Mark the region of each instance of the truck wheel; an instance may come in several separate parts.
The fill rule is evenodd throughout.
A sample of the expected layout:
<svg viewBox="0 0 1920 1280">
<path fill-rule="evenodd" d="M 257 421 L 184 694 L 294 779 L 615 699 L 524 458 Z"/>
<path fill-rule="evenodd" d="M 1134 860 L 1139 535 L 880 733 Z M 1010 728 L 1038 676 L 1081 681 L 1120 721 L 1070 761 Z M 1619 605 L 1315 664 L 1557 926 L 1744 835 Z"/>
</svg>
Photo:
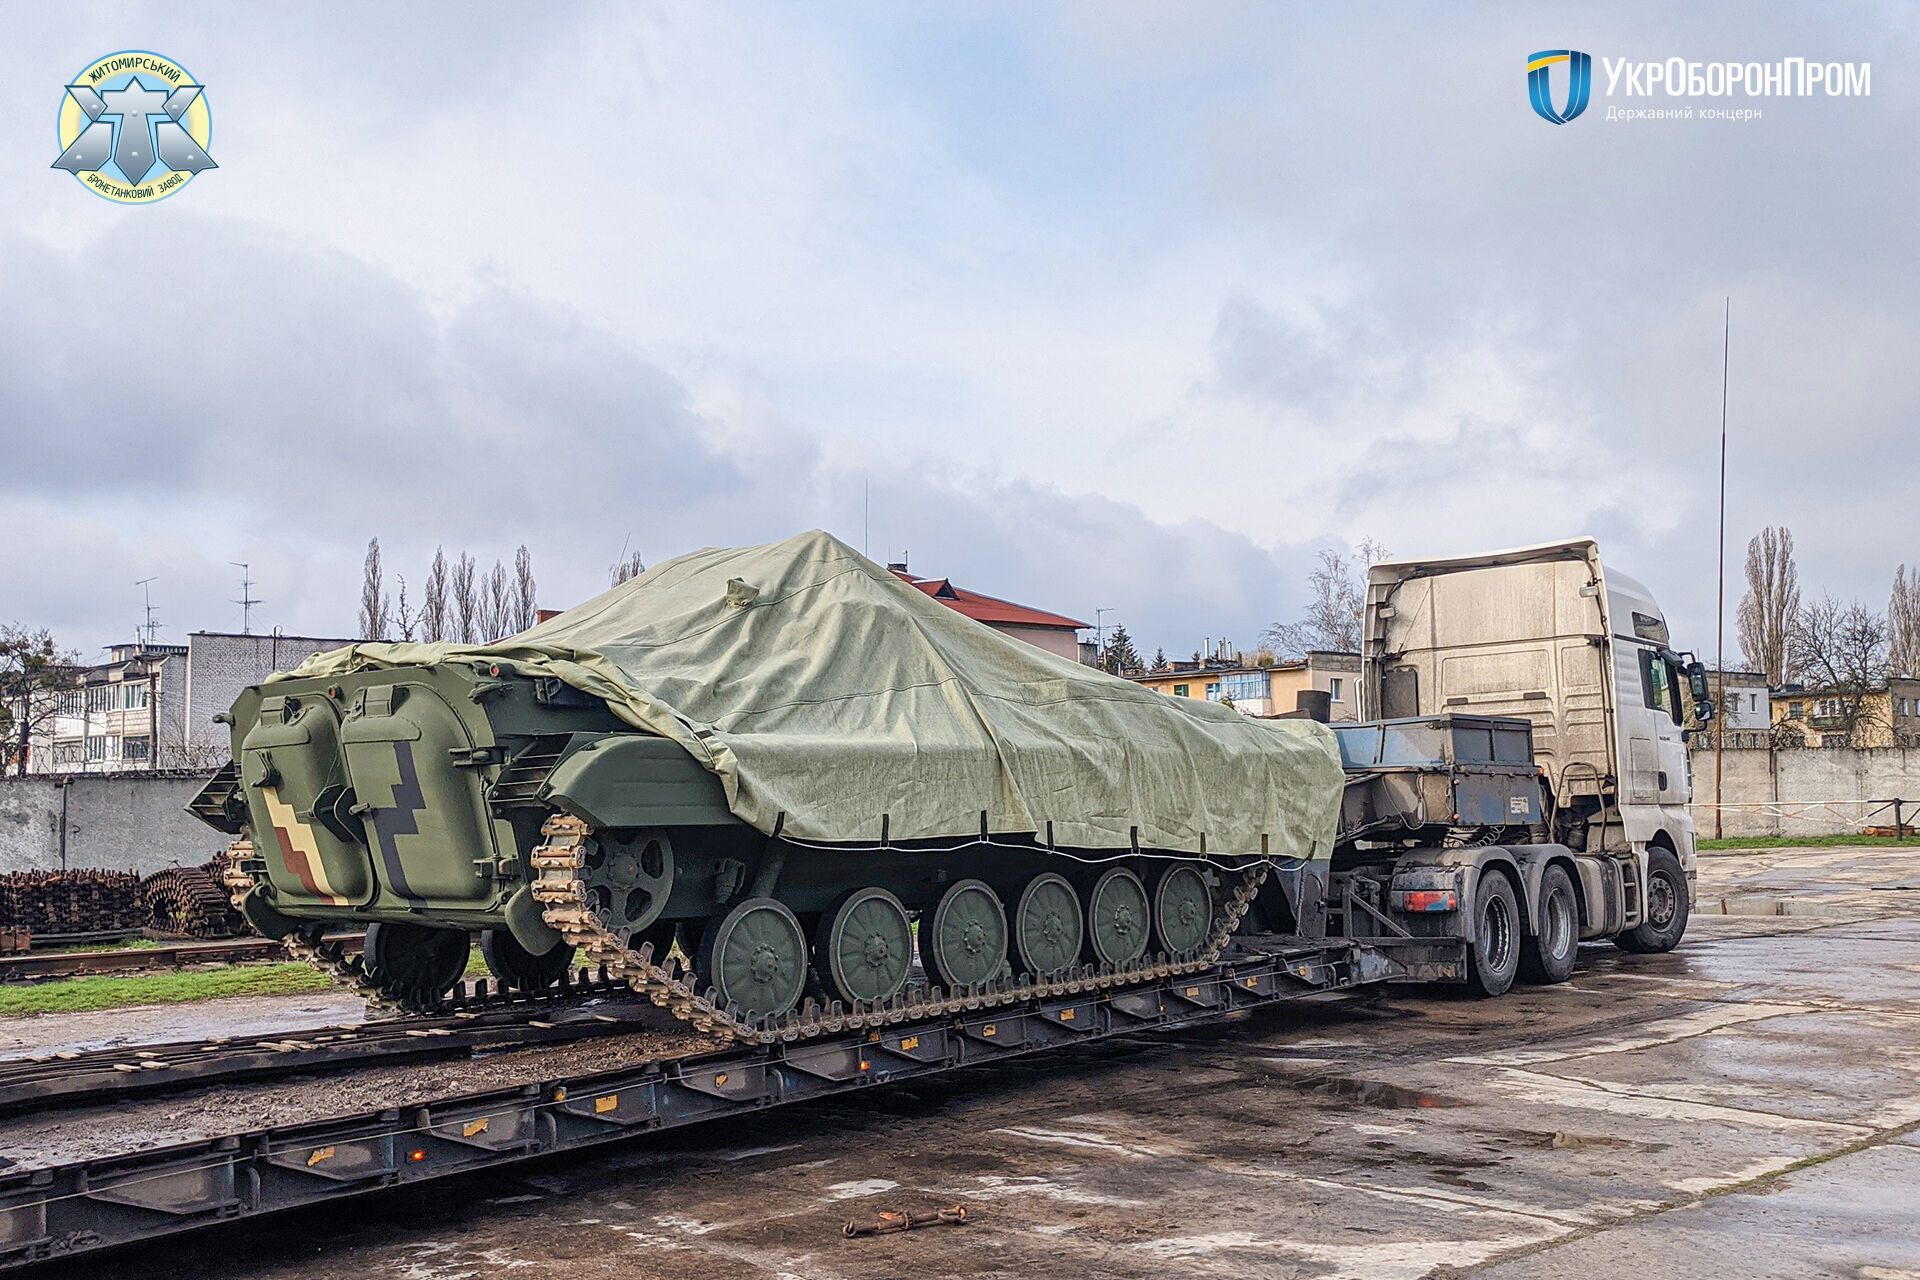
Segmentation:
<svg viewBox="0 0 1920 1280">
<path fill-rule="evenodd" d="M 1690 914 L 1686 881 L 1679 859 L 1670 849 L 1657 845 L 1649 848 L 1645 909 L 1643 923 L 1614 937 L 1615 944 L 1624 951 L 1643 954 L 1664 953 L 1677 945 L 1685 931 Z"/>
<path fill-rule="evenodd" d="M 1480 875 L 1474 901 L 1475 938 L 1469 949 L 1469 986 L 1476 995 L 1484 997 L 1500 996 L 1511 987 L 1519 967 L 1522 933 L 1517 897 L 1510 881 L 1503 873 L 1488 868 Z"/>
<path fill-rule="evenodd" d="M 1540 984 L 1564 982 L 1573 972 L 1578 949 L 1578 907 L 1571 879 L 1561 866 L 1548 866 L 1540 880 L 1540 925 L 1538 934 L 1525 940 L 1520 957 L 1520 976 L 1526 982 Z"/>
</svg>

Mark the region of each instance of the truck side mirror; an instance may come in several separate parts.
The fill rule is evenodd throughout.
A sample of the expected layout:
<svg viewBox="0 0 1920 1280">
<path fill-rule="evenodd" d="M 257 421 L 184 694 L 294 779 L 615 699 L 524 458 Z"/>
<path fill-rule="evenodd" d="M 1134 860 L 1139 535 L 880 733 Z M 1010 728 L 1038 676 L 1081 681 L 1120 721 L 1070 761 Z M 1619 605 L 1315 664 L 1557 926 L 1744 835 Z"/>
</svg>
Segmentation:
<svg viewBox="0 0 1920 1280">
<path fill-rule="evenodd" d="M 1693 705 L 1694 718 L 1701 725 L 1710 724 L 1718 713 L 1713 699 L 1707 671 L 1703 664 L 1697 660 L 1687 664 L 1685 670 Z"/>
</svg>

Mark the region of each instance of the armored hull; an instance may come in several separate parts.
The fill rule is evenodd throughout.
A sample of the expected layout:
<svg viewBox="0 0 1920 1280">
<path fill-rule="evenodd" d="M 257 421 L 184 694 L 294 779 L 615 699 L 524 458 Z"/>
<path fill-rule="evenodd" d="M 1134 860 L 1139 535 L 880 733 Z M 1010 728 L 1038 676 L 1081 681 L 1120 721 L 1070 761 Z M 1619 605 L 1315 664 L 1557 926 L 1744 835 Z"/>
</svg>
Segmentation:
<svg viewBox="0 0 1920 1280">
<path fill-rule="evenodd" d="M 1124 982 L 1210 964 L 1270 859 L 1326 857 L 1339 801 L 1339 756 L 1321 726 L 1258 726 L 1223 708 L 1193 709 L 1009 641 L 943 609 L 822 534 L 695 565 L 672 562 L 567 615 L 492 649 L 361 645 L 243 694 L 231 712 L 234 759 L 193 808 L 237 838 L 231 884 L 249 921 L 387 1001 L 428 1005 L 461 975 L 475 934 L 501 982 L 537 989 L 579 960 L 606 967 L 690 1020 L 744 1037 L 772 1037 L 949 1001 L 970 1007 L 1056 984 Z M 319 930 L 346 922 L 370 926 L 364 968 L 351 968 L 318 945 Z"/>
</svg>

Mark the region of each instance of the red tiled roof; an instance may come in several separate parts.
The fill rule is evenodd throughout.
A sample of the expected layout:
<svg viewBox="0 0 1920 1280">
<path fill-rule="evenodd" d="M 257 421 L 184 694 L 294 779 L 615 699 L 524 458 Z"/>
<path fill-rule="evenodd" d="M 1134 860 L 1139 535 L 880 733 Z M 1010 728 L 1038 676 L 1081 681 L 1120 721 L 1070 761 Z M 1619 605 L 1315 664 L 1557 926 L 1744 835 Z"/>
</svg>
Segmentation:
<svg viewBox="0 0 1920 1280">
<path fill-rule="evenodd" d="M 955 586 L 950 579 L 921 579 L 895 568 L 894 573 L 906 582 L 963 615 L 989 625 L 1016 625 L 1067 630 L 1083 629 L 1092 625 L 1069 617 L 1029 607 Z"/>
</svg>

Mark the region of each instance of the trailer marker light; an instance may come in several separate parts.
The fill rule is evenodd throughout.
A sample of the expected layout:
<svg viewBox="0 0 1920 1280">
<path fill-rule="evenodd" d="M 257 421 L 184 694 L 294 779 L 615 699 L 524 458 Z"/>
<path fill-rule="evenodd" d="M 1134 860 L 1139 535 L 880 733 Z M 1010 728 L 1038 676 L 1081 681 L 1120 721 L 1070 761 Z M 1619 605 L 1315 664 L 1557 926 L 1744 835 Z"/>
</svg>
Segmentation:
<svg viewBox="0 0 1920 1280">
<path fill-rule="evenodd" d="M 427 1153 L 424 1149 L 416 1148 L 409 1151 L 407 1155 L 407 1159 L 409 1163 L 421 1163 L 425 1161 L 427 1157 Z"/>
<path fill-rule="evenodd" d="M 1411 912 L 1441 912 L 1458 910 L 1457 893 L 1452 890 L 1422 890 L 1418 891 L 1406 891 L 1401 894 L 1401 910 Z"/>
</svg>

